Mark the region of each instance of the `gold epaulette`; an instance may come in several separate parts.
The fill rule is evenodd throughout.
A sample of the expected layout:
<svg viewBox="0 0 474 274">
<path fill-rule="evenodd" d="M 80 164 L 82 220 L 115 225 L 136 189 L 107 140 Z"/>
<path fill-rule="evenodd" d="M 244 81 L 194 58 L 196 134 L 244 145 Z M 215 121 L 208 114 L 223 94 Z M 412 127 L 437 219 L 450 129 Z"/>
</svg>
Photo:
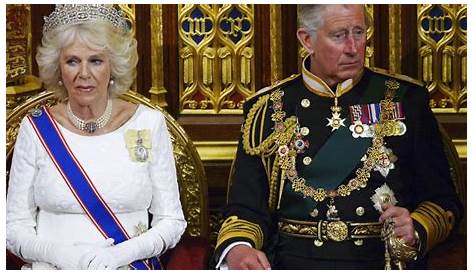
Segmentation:
<svg viewBox="0 0 474 274">
<path fill-rule="evenodd" d="M 261 145 L 263 141 L 263 132 L 262 128 L 265 122 L 266 112 L 268 108 L 268 102 L 270 98 L 270 94 L 266 94 L 259 97 L 257 101 L 252 105 L 248 112 L 242 127 L 243 139 L 243 147 L 246 152 L 251 155 L 260 155 L 267 148 L 263 148 Z"/>
<path fill-rule="evenodd" d="M 290 81 L 294 80 L 296 78 L 302 74 L 294 74 L 284 79 L 276 81 L 276 82 L 269 86 L 263 88 L 259 90 L 254 94 L 250 96 L 245 100 L 248 101 L 255 97 L 260 95 L 263 93 L 267 92 L 276 88 L 282 87 L 282 86 Z"/>
<path fill-rule="evenodd" d="M 396 73 L 389 72 L 388 70 L 380 68 L 374 67 L 365 67 L 372 71 L 376 73 L 377 73 L 404 81 L 423 87 L 426 85 L 421 81 L 408 76 Z"/>
<path fill-rule="evenodd" d="M 295 74 L 267 88 L 263 89 L 258 92 L 259 97 L 252 105 L 249 110 L 245 119 L 242 130 L 243 134 L 243 147 L 246 152 L 251 155 L 256 155 L 271 154 L 274 147 L 274 142 L 277 137 L 281 137 L 282 134 L 271 133 L 268 137 L 264 136 L 263 130 L 266 122 L 273 123 L 275 118 L 274 115 L 283 115 L 282 119 L 286 115 L 284 111 L 280 111 L 280 113 L 272 113 L 272 121 L 266 121 L 266 114 L 269 107 L 270 101 L 277 100 L 281 102 L 284 93 L 281 89 L 285 84 L 298 77 L 300 74 Z M 285 122 L 286 128 L 293 128 L 290 126 L 296 123 L 291 119 Z M 283 136 L 287 139 L 292 136 Z"/>
<path fill-rule="evenodd" d="M 253 245 L 257 249 L 261 249 L 263 246 L 263 233 L 259 225 L 246 220 L 240 219 L 236 216 L 229 216 L 223 223 L 218 235 L 216 249 L 223 243 L 227 240 L 233 238 L 241 238 L 248 239 Z"/>
<path fill-rule="evenodd" d="M 426 232 L 427 236 L 426 251 L 428 251 L 433 248 L 436 244 L 441 242 L 445 240 L 449 235 L 453 227 L 455 222 L 453 213 L 450 211 L 446 211 L 441 207 L 434 203 L 429 201 L 425 201 L 419 205 L 415 211 L 411 213 L 411 217 L 415 220 L 422 225 Z"/>
</svg>

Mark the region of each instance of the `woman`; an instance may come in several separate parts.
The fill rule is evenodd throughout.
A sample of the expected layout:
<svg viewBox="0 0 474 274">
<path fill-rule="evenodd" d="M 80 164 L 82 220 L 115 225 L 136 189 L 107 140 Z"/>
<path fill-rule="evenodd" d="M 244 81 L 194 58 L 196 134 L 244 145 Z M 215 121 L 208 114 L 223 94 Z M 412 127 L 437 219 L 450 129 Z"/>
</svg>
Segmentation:
<svg viewBox="0 0 474 274">
<path fill-rule="evenodd" d="M 151 268 L 157 260 L 145 260 L 161 254 L 176 245 L 185 229 L 186 225 L 180 203 L 172 147 L 164 116 L 158 111 L 124 101 L 116 97 L 128 90 L 133 81 L 138 58 L 136 42 L 122 14 L 110 5 L 57 5 L 55 11 L 45 19 L 42 43 L 36 56 L 41 78 L 48 89 L 56 91 L 61 102 L 51 107 L 38 110 L 22 120 L 13 156 L 7 202 L 6 229 L 8 249 L 31 264 L 32 269 L 84 269 Z M 152 214 L 152 223 L 148 226 L 148 213 Z"/>
</svg>

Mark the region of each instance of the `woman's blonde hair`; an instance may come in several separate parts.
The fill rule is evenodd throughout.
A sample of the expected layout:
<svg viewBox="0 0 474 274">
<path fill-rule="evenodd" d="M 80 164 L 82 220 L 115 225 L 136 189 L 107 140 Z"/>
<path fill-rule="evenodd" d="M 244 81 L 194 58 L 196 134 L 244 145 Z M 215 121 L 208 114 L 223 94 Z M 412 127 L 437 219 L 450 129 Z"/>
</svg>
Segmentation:
<svg viewBox="0 0 474 274">
<path fill-rule="evenodd" d="M 97 21 L 95 22 L 63 26 L 44 34 L 41 44 L 37 49 L 36 60 L 38 64 L 40 77 L 47 89 L 55 91 L 58 98 L 64 99 L 68 96 L 67 91 L 64 86 L 58 83 L 61 79 L 61 75 L 59 61 L 61 50 L 66 47 L 79 40 L 92 49 L 99 50 L 103 50 L 110 60 L 111 72 L 111 77 L 114 81 L 114 85 L 109 85 L 108 90 L 110 96 L 114 97 L 127 92 L 134 80 L 136 75 L 136 66 L 138 61 L 137 42 L 130 31 L 125 33 L 114 28 L 111 24 L 106 22 Z"/>
</svg>

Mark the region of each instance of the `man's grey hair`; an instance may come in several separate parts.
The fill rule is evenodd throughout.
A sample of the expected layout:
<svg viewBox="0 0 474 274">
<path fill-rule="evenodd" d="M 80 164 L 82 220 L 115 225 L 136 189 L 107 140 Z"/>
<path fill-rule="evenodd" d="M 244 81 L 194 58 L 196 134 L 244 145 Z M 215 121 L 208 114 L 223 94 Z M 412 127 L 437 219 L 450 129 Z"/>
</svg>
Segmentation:
<svg viewBox="0 0 474 274">
<path fill-rule="evenodd" d="M 298 17 L 299 27 L 304 28 L 309 32 L 316 32 L 321 26 L 323 22 L 322 13 L 330 4 L 303 4 L 298 6 L 297 10 L 298 12 Z M 362 5 L 364 10 L 365 22 L 366 26 L 368 23 L 368 19 L 367 12 L 364 6 Z"/>
</svg>

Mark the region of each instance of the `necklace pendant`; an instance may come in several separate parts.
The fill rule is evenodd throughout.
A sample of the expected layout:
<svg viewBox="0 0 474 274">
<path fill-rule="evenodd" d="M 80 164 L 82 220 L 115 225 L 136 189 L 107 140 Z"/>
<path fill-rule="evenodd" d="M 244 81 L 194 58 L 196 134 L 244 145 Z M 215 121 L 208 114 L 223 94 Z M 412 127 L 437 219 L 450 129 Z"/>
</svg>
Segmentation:
<svg viewBox="0 0 474 274">
<path fill-rule="evenodd" d="M 336 112 L 333 112 L 331 118 L 325 118 L 328 120 L 328 124 L 325 126 L 328 126 L 332 128 L 331 132 L 336 130 L 340 128 L 338 127 L 344 126 L 345 128 L 344 120 L 345 122 L 345 118 L 343 119 L 340 118 L 340 113 Z"/>
<path fill-rule="evenodd" d="M 103 128 L 109 121 L 111 117 L 113 104 L 111 99 L 108 99 L 106 108 L 104 112 L 100 117 L 95 120 L 90 120 L 87 122 L 83 120 L 78 117 L 73 113 L 70 105 L 70 101 L 67 102 L 66 109 L 67 114 L 69 119 L 73 125 L 77 128 L 90 134 L 94 133 L 98 129 Z"/>
<path fill-rule="evenodd" d="M 84 129 L 83 130 L 91 134 L 95 132 L 97 128 L 97 123 L 93 121 L 92 122 L 88 122 L 84 125 Z"/>
</svg>

